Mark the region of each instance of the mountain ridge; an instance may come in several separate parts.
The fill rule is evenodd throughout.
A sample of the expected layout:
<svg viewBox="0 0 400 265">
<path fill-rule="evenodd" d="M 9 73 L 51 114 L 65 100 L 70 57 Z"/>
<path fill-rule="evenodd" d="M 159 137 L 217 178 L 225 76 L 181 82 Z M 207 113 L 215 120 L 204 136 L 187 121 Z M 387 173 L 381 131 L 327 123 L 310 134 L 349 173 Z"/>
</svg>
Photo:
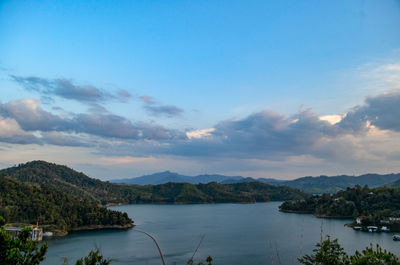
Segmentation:
<svg viewBox="0 0 400 265">
<path fill-rule="evenodd" d="M 282 180 L 270 178 L 254 178 L 238 176 L 228 176 L 217 174 L 205 174 L 194 176 L 188 176 L 169 171 L 165 171 L 134 178 L 118 179 L 109 181 L 113 183 L 120 183 L 142 185 L 157 185 L 172 182 L 183 183 L 185 182 L 194 184 L 214 182 L 222 184 L 229 184 L 255 181 L 270 184 L 270 185 L 287 186 L 299 189 L 305 192 L 318 194 L 323 193 L 334 193 L 340 190 L 344 190 L 348 187 L 353 187 L 356 185 L 375 187 L 386 185 L 389 185 L 399 180 L 399 187 L 400 185 L 400 173 L 383 174 L 369 173 L 357 176 L 345 175 L 329 176 L 323 175 L 312 177 L 314 176 L 308 176 L 299 178 L 292 180 Z"/>
<path fill-rule="evenodd" d="M 90 201 L 92 203 L 106 205 L 143 203 L 205 203 L 228 202 L 252 202 L 287 199 L 297 197 L 307 197 L 308 195 L 295 189 L 288 187 L 280 187 L 253 181 L 246 183 L 220 184 L 215 182 L 204 184 L 176 183 L 172 182 L 156 185 L 132 185 L 111 183 L 88 177 L 84 173 L 76 171 L 68 167 L 42 161 L 32 161 L 24 164 L 1 170 L 0 175 L 4 175 L 24 183 L 32 185 L 44 185 L 52 188 L 61 190 L 82 200 Z M 207 177 L 216 175 L 202 175 Z M 169 174 L 176 175 L 170 171 Z"/>
<path fill-rule="evenodd" d="M 168 171 L 159 172 L 152 174 L 148 175 L 144 175 L 140 177 L 132 178 L 120 179 L 110 180 L 110 182 L 115 183 L 133 184 L 142 185 L 155 185 L 164 184 L 170 182 L 185 182 L 193 184 L 205 184 L 211 182 L 216 182 L 221 183 L 227 180 L 239 180 L 244 177 L 238 176 L 226 176 L 218 174 L 204 174 L 193 176 L 182 175 L 178 173 L 167 170 Z"/>
</svg>

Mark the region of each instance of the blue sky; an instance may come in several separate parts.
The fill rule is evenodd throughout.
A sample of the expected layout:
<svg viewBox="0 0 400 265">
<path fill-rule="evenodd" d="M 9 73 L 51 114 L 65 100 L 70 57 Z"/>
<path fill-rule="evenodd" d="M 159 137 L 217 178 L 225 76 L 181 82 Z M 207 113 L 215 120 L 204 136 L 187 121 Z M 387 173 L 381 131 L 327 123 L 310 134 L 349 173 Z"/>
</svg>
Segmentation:
<svg viewBox="0 0 400 265">
<path fill-rule="evenodd" d="M 106 179 L 134 176 L 166 169 L 188 174 L 211 173 L 234 174 L 256 177 L 292 178 L 306 175 L 377 172 L 400 172 L 400 149 L 395 143 L 398 136 L 397 102 L 400 80 L 400 1 L 363 1 L 117 1 L 1 1 L 0 6 L 0 162 L 3 167 L 33 159 L 43 159 L 72 166 L 96 177 Z"/>
</svg>

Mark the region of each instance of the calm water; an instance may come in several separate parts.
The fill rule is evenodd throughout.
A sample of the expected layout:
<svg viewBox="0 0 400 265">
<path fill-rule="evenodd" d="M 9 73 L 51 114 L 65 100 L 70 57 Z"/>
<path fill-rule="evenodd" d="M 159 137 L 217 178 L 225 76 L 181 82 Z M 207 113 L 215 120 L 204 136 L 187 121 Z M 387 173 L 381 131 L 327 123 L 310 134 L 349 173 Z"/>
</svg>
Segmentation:
<svg viewBox="0 0 400 265">
<path fill-rule="evenodd" d="M 167 264 L 184 264 L 190 258 L 203 235 L 204 239 L 196 255 L 197 260 L 212 255 L 215 265 L 237 265 L 278 264 L 277 252 L 283 264 L 297 264 L 296 258 L 305 253 L 310 253 L 316 242 L 320 241 L 321 223 L 324 234 L 337 238 L 346 251 L 352 252 L 356 249 L 362 249 L 370 243 L 377 243 L 400 256 L 400 242 L 395 242 L 391 240 L 392 233 L 371 233 L 357 232 L 343 226 L 348 220 L 340 220 L 318 219 L 311 215 L 283 213 L 278 211 L 279 201 L 268 203 L 246 204 L 169 205 L 128 205 L 111 208 L 127 212 L 134 220 L 138 229 L 146 231 L 156 237 L 164 254 Z M 45 265 L 61 264 L 62 257 L 69 257 L 71 265 L 77 258 L 87 255 L 90 249 L 100 247 L 104 256 L 116 259 L 112 264 L 118 265 L 133 264 L 161 264 L 153 242 L 146 236 L 132 230 L 126 231 L 95 231 L 75 233 L 63 238 L 49 241 L 50 246 Z"/>
</svg>

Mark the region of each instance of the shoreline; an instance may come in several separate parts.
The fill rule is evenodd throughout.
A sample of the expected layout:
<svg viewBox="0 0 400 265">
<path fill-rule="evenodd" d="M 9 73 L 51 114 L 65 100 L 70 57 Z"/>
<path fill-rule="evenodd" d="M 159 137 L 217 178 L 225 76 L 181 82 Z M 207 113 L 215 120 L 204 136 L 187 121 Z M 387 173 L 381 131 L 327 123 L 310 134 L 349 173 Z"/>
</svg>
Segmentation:
<svg viewBox="0 0 400 265">
<path fill-rule="evenodd" d="M 47 232 L 52 232 L 55 234 L 52 236 L 46 237 L 48 238 L 63 237 L 68 235 L 72 233 L 87 231 L 106 230 L 127 230 L 131 228 L 135 227 L 135 224 L 128 224 L 126 225 L 97 225 L 83 226 L 74 228 L 67 230 L 56 230 L 50 231 L 50 230 Z"/>
<path fill-rule="evenodd" d="M 335 219 L 355 219 L 351 216 L 335 216 L 319 215 L 312 212 L 307 211 L 291 210 L 285 210 L 279 209 L 280 212 L 289 213 L 306 214 L 311 214 L 316 217 L 318 218 Z"/>
<path fill-rule="evenodd" d="M 254 204 L 259 203 L 280 202 L 284 202 L 284 200 L 269 200 L 267 201 L 236 201 L 216 202 L 150 202 L 130 203 L 111 203 L 103 205 L 103 207 L 123 206 L 126 205 L 191 205 L 212 204 Z"/>
</svg>

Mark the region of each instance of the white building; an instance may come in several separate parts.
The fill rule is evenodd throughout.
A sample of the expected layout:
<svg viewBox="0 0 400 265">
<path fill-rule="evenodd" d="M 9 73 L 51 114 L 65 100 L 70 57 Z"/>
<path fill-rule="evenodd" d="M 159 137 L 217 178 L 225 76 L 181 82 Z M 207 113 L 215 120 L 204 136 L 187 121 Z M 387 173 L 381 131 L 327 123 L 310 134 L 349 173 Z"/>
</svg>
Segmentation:
<svg viewBox="0 0 400 265">
<path fill-rule="evenodd" d="M 42 241 L 43 237 L 43 231 L 41 228 L 35 227 L 36 228 L 32 228 L 31 235 L 31 240 L 36 241 Z M 5 230 L 13 237 L 11 238 L 16 238 L 23 228 L 19 227 L 5 227 Z"/>
</svg>

